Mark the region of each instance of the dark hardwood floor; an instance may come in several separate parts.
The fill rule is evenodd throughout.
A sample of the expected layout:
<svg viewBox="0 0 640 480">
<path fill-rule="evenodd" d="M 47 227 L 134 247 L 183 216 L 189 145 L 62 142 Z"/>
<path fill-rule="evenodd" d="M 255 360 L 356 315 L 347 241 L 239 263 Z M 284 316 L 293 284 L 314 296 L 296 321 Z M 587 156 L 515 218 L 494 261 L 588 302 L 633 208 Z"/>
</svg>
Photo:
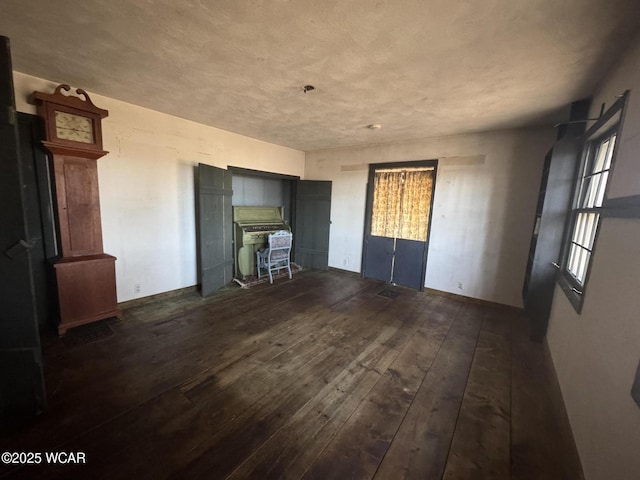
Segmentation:
<svg viewBox="0 0 640 480">
<path fill-rule="evenodd" d="M 102 333 L 93 325 L 72 330 L 66 339 L 46 338 L 44 351 L 49 410 L 29 425 L 4 425 L 0 451 L 35 452 L 85 452 L 87 464 L 45 464 L 16 467 L 1 466 L 0 475 L 13 479 L 280 479 L 579 479 L 583 477 L 546 347 L 528 341 L 525 322 L 519 310 L 467 301 L 460 298 L 391 287 L 400 293 L 395 299 L 377 295 L 388 286 L 347 273 L 307 271 L 272 285 L 264 284 L 248 290 L 230 287 L 205 300 L 194 291 L 126 308 L 123 320 L 102 322 L 104 337 L 90 342 L 82 335 Z"/>
</svg>

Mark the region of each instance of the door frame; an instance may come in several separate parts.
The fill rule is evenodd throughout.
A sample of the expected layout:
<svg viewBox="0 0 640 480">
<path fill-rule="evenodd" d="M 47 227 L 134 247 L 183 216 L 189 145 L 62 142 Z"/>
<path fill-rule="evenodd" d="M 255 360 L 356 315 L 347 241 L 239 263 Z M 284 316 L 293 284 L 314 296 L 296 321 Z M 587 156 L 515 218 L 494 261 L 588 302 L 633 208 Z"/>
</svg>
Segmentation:
<svg viewBox="0 0 640 480">
<path fill-rule="evenodd" d="M 371 217 L 373 205 L 373 195 L 374 191 L 373 187 L 375 171 L 379 169 L 394 169 L 411 168 L 428 167 L 433 168 L 433 180 L 427 232 L 427 238 L 422 258 L 422 263 L 420 285 L 419 291 L 423 292 L 425 287 L 426 271 L 429 245 L 431 238 L 431 230 L 433 213 L 434 201 L 436 191 L 438 160 L 433 158 L 432 160 L 419 160 L 413 161 L 391 162 L 369 164 L 369 170 L 367 184 L 365 213 L 363 237 L 363 244 L 361 262 L 361 277 L 364 278 L 365 268 L 365 262 L 367 250 L 368 240 L 370 236 L 371 224 Z"/>
<path fill-rule="evenodd" d="M 293 247 L 291 253 L 292 257 L 292 261 L 298 261 L 298 252 L 296 250 L 298 246 L 296 239 L 298 232 L 297 218 L 298 202 L 298 193 L 300 182 L 309 181 L 323 181 L 321 180 L 302 180 L 300 176 L 285 174 L 275 173 L 267 171 L 256 170 L 232 166 L 226 167 L 235 175 L 235 174 L 247 177 L 252 177 L 270 179 L 277 179 L 288 182 L 290 211 L 289 212 L 289 224 L 294 235 Z"/>
</svg>

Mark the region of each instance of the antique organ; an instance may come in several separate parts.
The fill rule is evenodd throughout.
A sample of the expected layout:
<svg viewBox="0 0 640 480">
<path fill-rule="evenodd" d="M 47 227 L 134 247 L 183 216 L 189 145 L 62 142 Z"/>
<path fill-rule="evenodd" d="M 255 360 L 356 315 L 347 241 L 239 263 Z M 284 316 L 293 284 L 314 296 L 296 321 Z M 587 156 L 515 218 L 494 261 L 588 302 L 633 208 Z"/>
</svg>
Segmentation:
<svg viewBox="0 0 640 480">
<path fill-rule="evenodd" d="M 241 279 L 256 275 L 255 252 L 264 246 L 268 240 L 268 235 L 280 230 L 292 231 L 284 216 L 284 207 L 280 206 L 234 206 L 233 212 L 234 227 L 233 231 L 235 276 Z"/>
</svg>

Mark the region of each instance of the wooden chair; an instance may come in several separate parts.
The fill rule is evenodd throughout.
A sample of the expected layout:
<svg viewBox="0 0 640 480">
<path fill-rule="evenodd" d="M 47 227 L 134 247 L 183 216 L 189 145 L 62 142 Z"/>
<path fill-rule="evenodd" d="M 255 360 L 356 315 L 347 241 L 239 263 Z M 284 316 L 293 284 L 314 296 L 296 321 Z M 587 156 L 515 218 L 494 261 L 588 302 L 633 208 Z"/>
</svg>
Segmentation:
<svg viewBox="0 0 640 480">
<path fill-rule="evenodd" d="M 292 246 L 292 233 L 287 231 L 282 230 L 268 235 L 268 248 L 260 250 L 256 252 L 257 266 L 257 274 L 259 279 L 262 268 L 266 269 L 269 275 L 270 283 L 273 283 L 272 271 L 279 271 L 283 268 L 287 268 L 289 279 L 292 278 L 290 263 L 290 254 Z"/>
</svg>

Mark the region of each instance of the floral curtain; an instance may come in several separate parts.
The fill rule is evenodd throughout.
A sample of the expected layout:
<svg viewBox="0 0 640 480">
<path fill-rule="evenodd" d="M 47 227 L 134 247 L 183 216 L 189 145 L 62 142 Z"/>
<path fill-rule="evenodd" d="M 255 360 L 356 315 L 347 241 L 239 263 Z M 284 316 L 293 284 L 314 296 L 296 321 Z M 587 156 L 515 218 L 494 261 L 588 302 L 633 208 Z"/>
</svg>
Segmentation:
<svg viewBox="0 0 640 480">
<path fill-rule="evenodd" d="M 371 235 L 420 241 L 426 241 L 427 237 L 433 178 L 433 170 L 390 170 L 376 171 L 374 175 L 374 190 Z"/>
</svg>

